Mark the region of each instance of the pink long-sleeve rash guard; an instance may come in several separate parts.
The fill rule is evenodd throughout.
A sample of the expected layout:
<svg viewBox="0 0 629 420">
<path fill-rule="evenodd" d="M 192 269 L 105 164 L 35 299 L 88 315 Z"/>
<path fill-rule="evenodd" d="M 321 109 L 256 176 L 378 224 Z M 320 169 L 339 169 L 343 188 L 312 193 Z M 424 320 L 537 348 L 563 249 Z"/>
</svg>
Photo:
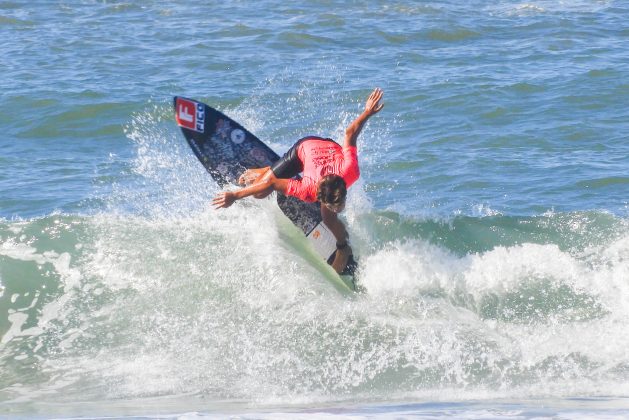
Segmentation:
<svg viewBox="0 0 629 420">
<path fill-rule="evenodd" d="M 304 165 L 303 176 L 301 180 L 292 179 L 288 181 L 287 190 L 287 195 L 294 196 L 306 202 L 313 202 L 317 201 L 317 186 L 320 179 L 327 175 L 333 174 L 341 176 L 344 180 L 348 189 L 360 176 L 356 147 L 342 147 L 336 143 L 331 141 L 315 140 L 308 140 L 301 143 L 298 147 L 297 153 L 299 158 Z"/>
</svg>

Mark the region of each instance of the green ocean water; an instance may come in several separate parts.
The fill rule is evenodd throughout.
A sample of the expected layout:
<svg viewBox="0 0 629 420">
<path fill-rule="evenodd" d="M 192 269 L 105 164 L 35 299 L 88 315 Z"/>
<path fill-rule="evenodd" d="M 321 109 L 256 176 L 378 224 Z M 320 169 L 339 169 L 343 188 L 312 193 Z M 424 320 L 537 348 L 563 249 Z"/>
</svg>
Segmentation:
<svg viewBox="0 0 629 420">
<path fill-rule="evenodd" d="M 627 5 L 620 1 L 382 2 L 233 2 L 223 3 L 87 1 L 0 2 L 0 322 L 0 415 L 30 417 L 175 416 L 267 418 L 337 416 L 377 418 L 414 417 L 496 418 L 625 416 L 628 378 L 629 181 Z M 304 135 L 317 134 L 339 140 L 374 86 L 384 88 L 386 107 L 366 127 L 359 140 L 360 181 L 351 189 L 344 217 L 362 266 L 359 281 L 365 293 L 350 295 L 340 293 L 270 200 L 246 200 L 223 212 L 208 206 L 218 189 L 188 148 L 172 117 L 172 95 L 193 97 L 222 110 L 281 153 Z"/>
</svg>

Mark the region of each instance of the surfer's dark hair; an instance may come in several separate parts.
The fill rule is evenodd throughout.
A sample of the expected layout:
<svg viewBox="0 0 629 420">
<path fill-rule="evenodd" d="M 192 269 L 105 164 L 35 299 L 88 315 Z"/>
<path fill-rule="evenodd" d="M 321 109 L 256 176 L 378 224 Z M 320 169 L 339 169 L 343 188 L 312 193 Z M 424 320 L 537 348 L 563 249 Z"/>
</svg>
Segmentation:
<svg viewBox="0 0 629 420">
<path fill-rule="evenodd" d="M 321 203 L 335 205 L 341 204 L 345 202 L 347 191 L 346 184 L 343 178 L 337 175 L 326 175 L 319 183 L 317 194 L 317 198 Z"/>
</svg>

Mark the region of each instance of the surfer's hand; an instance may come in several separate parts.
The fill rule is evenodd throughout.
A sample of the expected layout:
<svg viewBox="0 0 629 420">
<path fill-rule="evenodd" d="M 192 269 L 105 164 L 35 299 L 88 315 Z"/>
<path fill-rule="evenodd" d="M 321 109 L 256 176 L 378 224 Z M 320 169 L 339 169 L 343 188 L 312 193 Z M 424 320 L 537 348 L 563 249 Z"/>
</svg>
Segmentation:
<svg viewBox="0 0 629 420">
<path fill-rule="evenodd" d="M 335 258 L 332 264 L 333 269 L 339 274 L 343 272 L 347 265 L 350 255 L 352 255 L 352 248 L 348 245 L 341 249 L 337 249 L 336 253 Z"/>
<path fill-rule="evenodd" d="M 231 192 L 221 192 L 214 198 L 212 203 L 215 207 L 215 209 L 223 208 L 227 208 L 233 204 L 236 199 L 235 195 Z"/>
<path fill-rule="evenodd" d="M 379 88 L 375 88 L 373 92 L 370 95 L 366 102 L 365 108 L 365 112 L 370 116 L 378 112 L 384 107 L 384 103 L 379 103 L 383 96 L 383 91 Z"/>
</svg>

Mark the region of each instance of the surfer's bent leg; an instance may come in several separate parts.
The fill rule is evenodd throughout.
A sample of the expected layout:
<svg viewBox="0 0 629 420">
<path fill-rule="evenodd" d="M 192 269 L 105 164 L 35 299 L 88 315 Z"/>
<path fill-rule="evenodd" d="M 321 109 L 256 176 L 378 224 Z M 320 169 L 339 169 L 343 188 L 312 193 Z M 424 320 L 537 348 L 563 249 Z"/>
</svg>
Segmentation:
<svg viewBox="0 0 629 420">
<path fill-rule="evenodd" d="M 302 142 L 308 139 L 308 137 L 299 140 L 277 161 L 270 167 L 276 177 L 282 179 L 290 179 L 297 175 L 303 171 L 303 164 L 299 159 L 297 150 Z"/>
<path fill-rule="evenodd" d="M 283 156 L 270 167 L 276 177 L 280 179 L 290 179 L 303 172 L 304 168 L 303 162 L 299 159 L 298 150 L 302 143 L 309 140 L 322 141 L 329 141 L 335 143 L 332 139 L 315 136 L 308 136 L 298 140 Z"/>
<path fill-rule="evenodd" d="M 276 162 L 270 167 L 255 169 L 249 169 L 240 176 L 239 181 L 240 185 L 251 185 L 260 183 L 270 169 L 272 171 L 276 178 L 289 179 L 297 175 L 303 171 L 303 165 L 298 157 L 297 149 L 302 142 L 308 138 L 303 138 L 298 141 Z M 271 190 L 252 195 L 258 199 L 266 198 L 273 191 Z"/>
</svg>

